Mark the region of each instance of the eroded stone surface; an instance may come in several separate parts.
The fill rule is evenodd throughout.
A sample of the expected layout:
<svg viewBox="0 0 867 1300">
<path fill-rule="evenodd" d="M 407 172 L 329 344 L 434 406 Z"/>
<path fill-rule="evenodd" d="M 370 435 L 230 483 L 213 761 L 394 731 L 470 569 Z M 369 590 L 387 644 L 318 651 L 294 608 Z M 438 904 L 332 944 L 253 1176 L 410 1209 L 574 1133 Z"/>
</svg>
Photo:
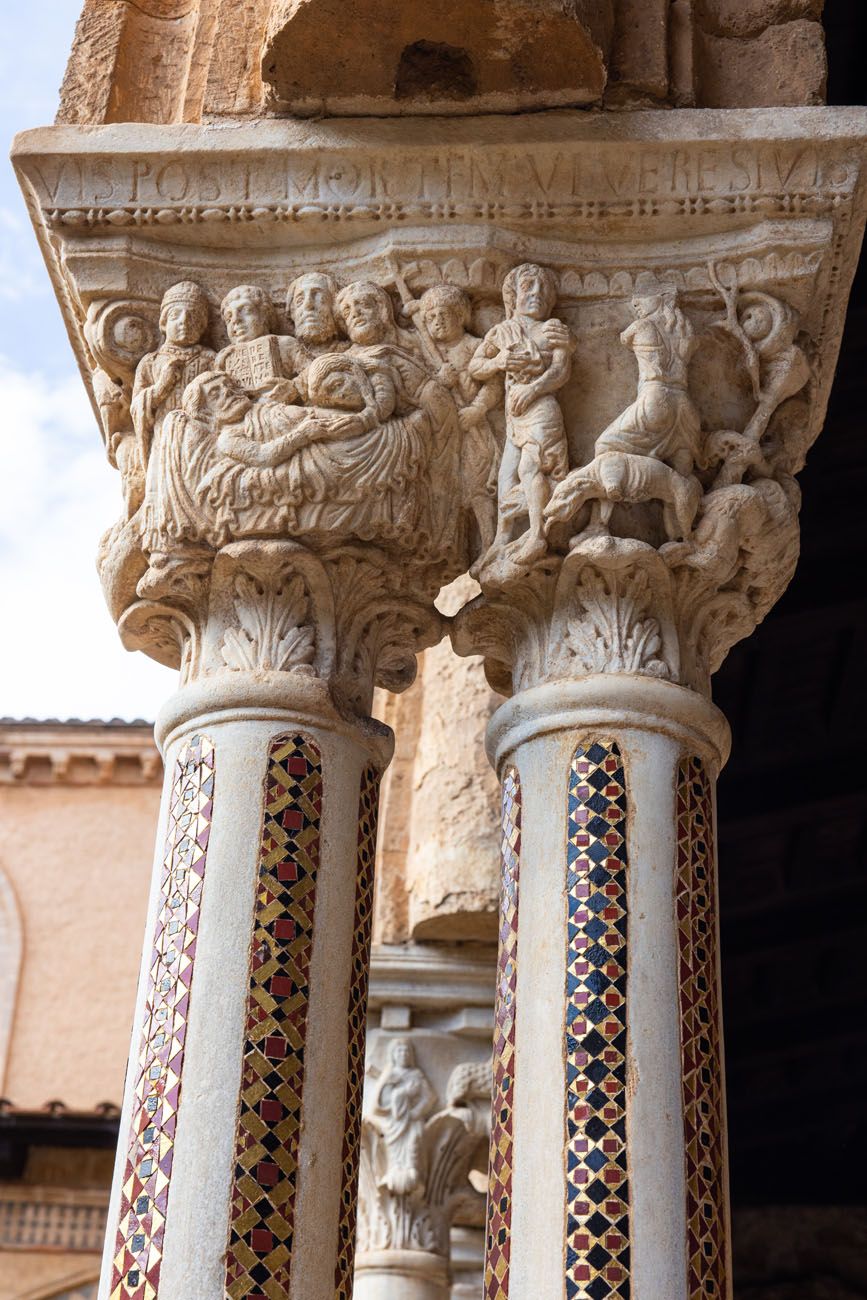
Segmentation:
<svg viewBox="0 0 867 1300">
<path fill-rule="evenodd" d="M 140 5 L 128 0 L 85 0 L 62 92 L 58 121 L 82 124 L 127 121 L 196 122 L 229 116 L 264 116 L 275 110 L 375 113 L 513 111 L 519 107 L 583 103 L 626 109 L 654 104 L 740 106 L 746 94 L 761 95 L 763 103 L 814 103 L 823 94 L 821 0 L 774 0 L 773 4 L 732 0 L 673 0 L 574 0 L 570 6 L 529 4 L 527 0 L 476 0 L 471 4 L 384 6 L 384 0 L 357 0 L 354 5 L 336 5 L 333 0 L 188 0 Z M 810 30 L 796 41 L 786 28 L 805 21 Z M 755 69 L 770 73 L 759 86 L 749 86 Z"/>
<path fill-rule="evenodd" d="M 752 107 L 773 104 L 786 105 L 822 103 L 825 96 L 827 69 L 823 30 L 820 23 L 805 20 L 797 20 L 768 27 L 759 34 L 745 40 L 737 36 L 718 36 L 708 32 L 699 33 L 697 48 L 697 68 L 701 102 L 709 107 Z"/>
<path fill-rule="evenodd" d="M 397 6 L 385 0 L 273 0 L 262 58 L 263 76 L 279 104 L 294 112 L 363 113 L 501 111 L 593 102 L 602 95 L 613 14 L 612 0 L 572 0 L 567 6 L 552 0 L 472 0 L 447 0 L 434 6 L 405 3 Z"/>
</svg>

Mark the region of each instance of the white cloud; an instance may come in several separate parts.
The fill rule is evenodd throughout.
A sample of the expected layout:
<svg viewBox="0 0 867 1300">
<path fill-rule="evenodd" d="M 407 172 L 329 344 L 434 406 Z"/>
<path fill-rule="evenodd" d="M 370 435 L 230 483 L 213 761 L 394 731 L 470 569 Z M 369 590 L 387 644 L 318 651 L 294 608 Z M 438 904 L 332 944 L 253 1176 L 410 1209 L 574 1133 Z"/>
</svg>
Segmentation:
<svg viewBox="0 0 867 1300">
<path fill-rule="evenodd" d="M 94 562 L 99 537 L 119 513 L 120 481 L 105 459 L 98 429 L 80 378 L 74 370 L 55 380 L 36 370 L 25 371 L 0 356 L 0 408 L 4 415 L 0 437 L 0 587 L 4 609 L 4 634 L 0 643 L 0 713 L 17 716 L 151 717 L 173 687 L 173 674 L 141 656 L 123 650 L 102 599 Z"/>
</svg>

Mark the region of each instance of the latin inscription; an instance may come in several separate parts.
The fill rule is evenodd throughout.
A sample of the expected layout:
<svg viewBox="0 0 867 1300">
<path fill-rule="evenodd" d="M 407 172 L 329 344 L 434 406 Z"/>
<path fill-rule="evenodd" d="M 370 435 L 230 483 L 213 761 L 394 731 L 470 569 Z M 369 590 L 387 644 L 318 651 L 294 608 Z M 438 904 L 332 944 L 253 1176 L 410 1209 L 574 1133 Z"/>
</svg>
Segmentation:
<svg viewBox="0 0 867 1300">
<path fill-rule="evenodd" d="M 583 142 L 572 148 L 540 145 L 535 151 L 485 149 L 347 156 L 291 152 L 248 155 L 245 159 L 171 158 L 159 155 L 114 159 L 99 157 L 42 159 L 29 170 L 45 206 L 163 206 L 286 203 L 360 204 L 389 202 L 472 203 L 603 201 L 641 197 L 661 199 L 700 194 L 728 195 L 753 192 L 808 193 L 817 189 L 850 190 L 858 173 L 856 163 L 843 154 L 830 160 L 811 145 L 753 147 L 749 144 L 670 147 L 593 146 Z"/>
</svg>

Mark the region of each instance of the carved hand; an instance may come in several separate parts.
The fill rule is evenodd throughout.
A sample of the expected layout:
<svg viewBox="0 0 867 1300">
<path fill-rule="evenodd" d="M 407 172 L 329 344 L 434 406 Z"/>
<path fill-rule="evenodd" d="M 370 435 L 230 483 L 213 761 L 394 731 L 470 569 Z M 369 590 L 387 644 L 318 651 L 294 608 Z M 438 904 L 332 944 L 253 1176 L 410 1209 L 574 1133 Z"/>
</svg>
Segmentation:
<svg viewBox="0 0 867 1300">
<path fill-rule="evenodd" d="M 541 357 L 528 355 L 524 353 L 510 350 L 505 355 L 505 368 L 510 377 L 522 381 L 526 381 L 537 377 L 545 370 L 545 364 Z"/>
<path fill-rule="evenodd" d="M 457 386 L 460 377 L 456 368 L 450 363 L 446 361 L 439 369 L 437 377 L 442 384 L 451 389 Z"/>
<path fill-rule="evenodd" d="M 464 432 L 469 432 L 481 422 L 485 415 L 484 411 L 472 405 L 459 410 L 458 416 L 460 425 Z"/>
<path fill-rule="evenodd" d="M 531 383 L 513 387 L 509 395 L 509 409 L 511 414 L 518 416 L 524 415 L 539 395 L 536 386 Z"/>
<path fill-rule="evenodd" d="M 549 319 L 544 326 L 545 337 L 552 348 L 571 348 L 572 340 L 571 331 L 564 323 L 557 319 Z"/>
</svg>

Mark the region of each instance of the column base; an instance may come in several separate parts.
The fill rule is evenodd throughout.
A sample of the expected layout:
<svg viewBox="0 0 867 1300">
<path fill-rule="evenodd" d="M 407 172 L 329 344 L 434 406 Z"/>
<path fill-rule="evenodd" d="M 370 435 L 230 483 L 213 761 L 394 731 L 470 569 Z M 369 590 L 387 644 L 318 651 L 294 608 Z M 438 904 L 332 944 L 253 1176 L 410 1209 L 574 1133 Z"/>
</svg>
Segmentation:
<svg viewBox="0 0 867 1300">
<path fill-rule="evenodd" d="M 353 1300 L 448 1300 L 450 1283 L 448 1262 L 440 1256 L 429 1252 L 405 1250 L 364 1252 L 357 1257 Z"/>
</svg>

